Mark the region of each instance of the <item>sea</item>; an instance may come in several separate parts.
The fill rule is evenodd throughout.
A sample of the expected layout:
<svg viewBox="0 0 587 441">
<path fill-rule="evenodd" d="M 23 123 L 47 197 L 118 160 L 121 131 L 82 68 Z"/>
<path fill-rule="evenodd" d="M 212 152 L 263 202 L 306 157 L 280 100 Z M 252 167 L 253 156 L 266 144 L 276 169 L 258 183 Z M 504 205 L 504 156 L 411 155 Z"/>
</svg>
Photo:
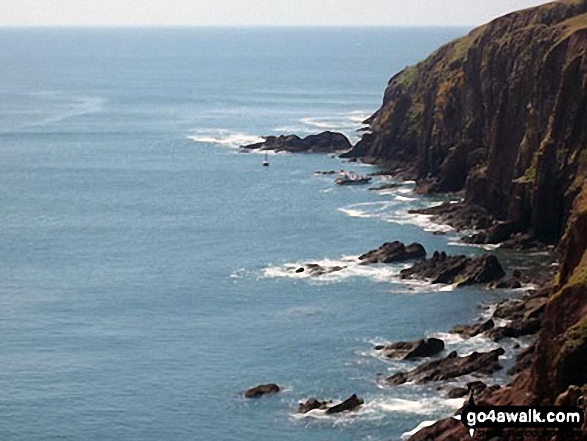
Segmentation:
<svg viewBox="0 0 587 441">
<path fill-rule="evenodd" d="M 461 289 L 400 280 L 399 272 L 405 265 L 358 265 L 356 257 L 388 241 L 421 242 L 427 250 L 474 255 L 486 251 L 459 243 L 459 233 L 408 211 L 459 197 L 425 197 L 413 193 L 414 182 L 397 182 L 397 187 L 374 192 L 368 186 L 338 187 L 333 176 L 314 172 L 345 169 L 362 174 L 378 173 L 378 167 L 346 162 L 332 155 L 271 154 L 269 167 L 262 167 L 263 154 L 239 152 L 240 145 L 259 141 L 261 136 L 295 133 L 302 136 L 327 130 L 344 132 L 355 143 L 363 121 L 380 106 L 388 78 L 468 30 L 453 28 L 299 28 L 0 28 L 0 440 L 174 440 L 295 441 L 398 440 L 421 424 L 450 414 L 462 404 L 433 385 L 384 386 L 382 379 L 417 363 L 383 359 L 373 345 L 437 335 L 461 355 L 497 346 L 481 337 L 465 340 L 448 333 L 451 327 L 488 314 L 479 304 L 490 304 L 508 294 L 477 287 Z M 339 401 L 357 393 L 366 402 L 360 411 L 333 417 L 319 411 L 298 415 L 297 403 L 311 397 Z M 283 390 L 277 395 L 254 400 L 243 398 L 243 390 L 264 383 L 277 383 Z M 342 271 L 316 278 L 294 270 L 306 263 L 345 267 Z M 396 182 L 387 176 L 374 176 L 372 187 Z"/>
</svg>

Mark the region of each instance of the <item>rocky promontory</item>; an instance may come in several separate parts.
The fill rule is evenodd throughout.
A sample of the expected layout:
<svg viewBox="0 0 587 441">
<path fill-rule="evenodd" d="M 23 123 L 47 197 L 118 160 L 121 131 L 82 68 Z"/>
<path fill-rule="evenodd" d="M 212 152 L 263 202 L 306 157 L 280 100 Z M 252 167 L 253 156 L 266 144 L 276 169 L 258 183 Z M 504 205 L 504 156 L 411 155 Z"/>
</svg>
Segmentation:
<svg viewBox="0 0 587 441">
<path fill-rule="evenodd" d="M 302 139 L 296 135 L 266 136 L 263 142 L 241 146 L 241 149 L 248 150 L 254 150 L 298 153 L 341 153 L 349 150 L 353 147 L 346 136 L 337 132 L 326 131 L 315 135 L 310 135 Z"/>
</svg>

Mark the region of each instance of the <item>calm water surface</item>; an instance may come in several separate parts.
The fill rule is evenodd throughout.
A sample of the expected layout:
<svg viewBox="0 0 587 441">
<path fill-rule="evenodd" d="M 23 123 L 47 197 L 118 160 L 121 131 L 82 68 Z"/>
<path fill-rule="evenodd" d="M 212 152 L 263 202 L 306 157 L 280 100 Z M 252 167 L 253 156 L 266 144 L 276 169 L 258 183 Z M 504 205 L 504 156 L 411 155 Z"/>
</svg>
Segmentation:
<svg viewBox="0 0 587 441">
<path fill-rule="evenodd" d="M 452 245 L 456 237 L 432 235 L 426 220 L 407 215 L 407 209 L 434 203 L 411 194 L 411 184 L 381 194 L 362 188 L 334 188 L 331 176 L 314 176 L 313 171 L 351 167 L 363 174 L 373 169 L 324 156 L 271 155 L 269 168 L 261 167 L 259 154 L 239 154 L 234 148 L 263 134 L 296 133 L 302 135 L 328 129 L 343 131 L 354 139 L 361 120 L 378 108 L 388 77 L 462 33 L 464 29 L 0 29 L 0 440 L 395 440 L 422 421 L 436 419 L 460 404 L 442 399 L 430 388 L 403 387 L 388 389 L 378 387 L 376 378 L 410 366 L 377 359 L 372 344 L 442 332 L 479 314 L 476 304 L 497 297 L 482 290 L 444 291 L 398 281 L 399 266 L 360 267 L 349 260 L 387 240 L 420 241 L 430 250 L 477 253 L 481 250 Z M 297 401 L 310 397 L 341 399 L 358 392 L 367 403 L 359 414 L 335 418 L 296 416 Z M 346 270 L 321 280 L 293 277 L 287 268 L 307 261 L 346 265 Z M 246 402 L 239 393 L 261 382 L 278 382 L 286 391 L 275 397 Z M 451 341 L 450 349 L 472 350 L 487 343 Z"/>
</svg>

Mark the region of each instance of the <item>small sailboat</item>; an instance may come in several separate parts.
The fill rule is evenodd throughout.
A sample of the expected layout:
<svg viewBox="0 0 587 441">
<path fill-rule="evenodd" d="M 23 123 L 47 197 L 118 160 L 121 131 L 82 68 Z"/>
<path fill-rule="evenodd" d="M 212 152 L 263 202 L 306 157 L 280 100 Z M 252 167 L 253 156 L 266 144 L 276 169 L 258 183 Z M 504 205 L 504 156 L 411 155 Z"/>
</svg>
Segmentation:
<svg viewBox="0 0 587 441">
<path fill-rule="evenodd" d="M 264 167 L 268 167 L 270 165 L 268 160 L 268 156 L 266 152 L 264 158 L 264 159 L 262 163 L 262 164 Z"/>
</svg>

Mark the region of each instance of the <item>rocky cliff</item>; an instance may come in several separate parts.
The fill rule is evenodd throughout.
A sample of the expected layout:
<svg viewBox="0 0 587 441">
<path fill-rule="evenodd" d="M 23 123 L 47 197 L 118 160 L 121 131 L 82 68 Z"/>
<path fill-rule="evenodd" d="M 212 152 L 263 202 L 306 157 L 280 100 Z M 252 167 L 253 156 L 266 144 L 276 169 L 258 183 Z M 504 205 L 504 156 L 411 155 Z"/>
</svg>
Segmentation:
<svg viewBox="0 0 587 441">
<path fill-rule="evenodd" d="M 518 230 L 529 231 L 541 241 L 553 242 L 560 238 L 575 198 L 587 173 L 587 55 L 587 1 L 550 3 L 504 16 L 439 49 L 427 59 L 402 71 L 391 79 L 386 90 L 382 107 L 367 121 L 370 130 L 347 156 L 360 158 L 365 161 L 383 163 L 417 181 L 424 190 L 440 192 L 464 190 L 467 203 L 481 205 L 497 218 L 511 220 Z"/>
<path fill-rule="evenodd" d="M 399 175 L 416 180 L 421 191 L 438 192 L 463 191 L 466 206 L 480 206 L 496 219 L 507 222 L 513 231 L 528 233 L 540 241 L 558 244 L 561 255 L 560 270 L 552 286 L 552 292 L 541 332 L 511 385 L 483 398 L 487 404 L 552 404 L 569 396 L 569 391 L 587 390 L 587 225 L 587 0 L 550 3 L 504 16 L 439 49 L 427 59 L 400 72 L 390 80 L 380 109 L 366 121 L 370 129 L 347 156 L 386 165 Z M 412 439 L 470 439 L 462 426 L 450 418 L 422 431 Z"/>
</svg>

